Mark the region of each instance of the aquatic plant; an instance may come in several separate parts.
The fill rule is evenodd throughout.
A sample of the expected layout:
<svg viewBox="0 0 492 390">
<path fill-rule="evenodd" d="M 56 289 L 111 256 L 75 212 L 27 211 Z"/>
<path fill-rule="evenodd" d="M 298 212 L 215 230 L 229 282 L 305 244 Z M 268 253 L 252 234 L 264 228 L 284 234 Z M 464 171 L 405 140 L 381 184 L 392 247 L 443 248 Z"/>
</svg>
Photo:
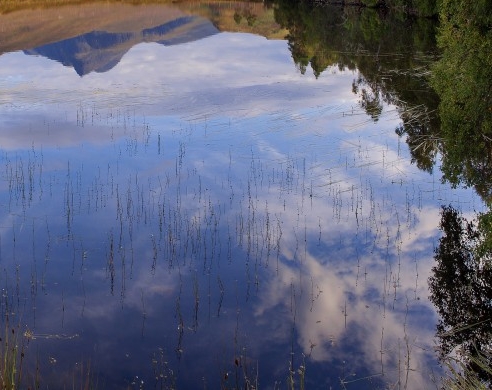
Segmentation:
<svg viewBox="0 0 492 390">
<path fill-rule="evenodd" d="M 11 325 L 10 316 L 7 314 L 5 318 L 4 331 L 3 335 L 0 339 L 0 356 L 1 360 L 0 367 L 0 389 L 7 389 L 12 390 L 20 388 L 23 374 L 23 366 L 25 354 L 25 350 L 29 341 L 28 337 L 20 331 L 20 325 Z"/>
</svg>

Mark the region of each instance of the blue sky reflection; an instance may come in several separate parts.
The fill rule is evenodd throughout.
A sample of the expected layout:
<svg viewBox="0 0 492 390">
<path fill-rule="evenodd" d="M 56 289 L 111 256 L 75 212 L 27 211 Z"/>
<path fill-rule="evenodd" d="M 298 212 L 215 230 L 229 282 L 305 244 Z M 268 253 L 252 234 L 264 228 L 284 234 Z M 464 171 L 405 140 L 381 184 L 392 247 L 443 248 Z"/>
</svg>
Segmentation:
<svg viewBox="0 0 492 390">
<path fill-rule="evenodd" d="M 0 56 L 0 109 L 2 157 L 5 181 L 0 191 L 3 207 L 1 237 L 3 248 L 6 273 L 15 277 L 15 264 L 21 264 L 22 295 L 37 308 L 28 325 L 36 333 L 78 334 L 76 343 L 87 343 L 81 354 L 93 355 L 103 377 L 152 378 L 149 356 L 164 351 L 184 387 L 193 385 L 189 381 L 206 375 L 209 383 L 216 383 L 225 371 L 234 371 L 234 355 L 259 363 L 261 382 L 268 386 L 285 379 L 293 352 L 296 368 L 305 358 L 309 381 L 337 386 L 345 379 L 348 388 L 369 388 L 380 379 L 388 382 L 407 381 L 409 390 L 426 387 L 435 364 L 432 354 L 435 314 L 427 298 L 427 278 L 431 267 L 441 204 L 456 203 L 472 208 L 478 201 L 466 190 L 451 191 L 436 178 L 410 164 L 407 150 L 394 131 L 400 120 L 394 107 L 386 106 L 379 121 L 374 123 L 361 109 L 350 87 L 357 73 L 332 70 L 318 78 L 296 72 L 285 41 L 270 41 L 253 35 L 224 33 L 175 47 L 143 43 L 132 48 L 113 69 L 103 74 L 91 73 L 80 79 L 71 69 L 43 58 L 14 53 Z M 75 358 L 68 348 L 51 350 L 65 362 Z M 50 347 L 49 340 L 38 336 L 37 343 Z"/>
</svg>

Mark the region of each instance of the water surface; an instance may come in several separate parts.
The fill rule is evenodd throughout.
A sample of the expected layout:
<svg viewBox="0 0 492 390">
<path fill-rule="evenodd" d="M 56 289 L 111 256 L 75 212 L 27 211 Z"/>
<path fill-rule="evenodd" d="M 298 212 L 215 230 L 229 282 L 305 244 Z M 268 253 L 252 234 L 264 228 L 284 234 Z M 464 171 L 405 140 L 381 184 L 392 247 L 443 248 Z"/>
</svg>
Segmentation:
<svg viewBox="0 0 492 390">
<path fill-rule="evenodd" d="M 258 384 L 260 388 L 286 388 L 290 375 L 297 383 L 305 376 L 306 388 L 377 388 L 382 386 L 415 389 L 432 387 L 440 373 L 434 350 L 436 313 L 428 298 L 427 280 L 432 264 L 441 204 L 452 204 L 469 211 L 482 208 L 480 200 L 470 191 L 448 188 L 437 173 L 424 172 L 412 163 L 408 147 L 394 131 L 403 121 L 399 107 L 381 101 L 378 115 L 370 115 L 355 84 L 362 74 L 357 67 L 328 66 L 322 73 L 296 67 L 287 41 L 243 32 L 222 32 L 206 19 L 166 5 L 161 20 L 127 29 L 91 28 L 34 46 L 21 46 L 0 56 L 1 238 L 3 309 L 17 319 L 30 338 L 26 355 L 39 363 L 42 381 L 61 387 L 88 366 L 102 388 L 214 388 Z"/>
</svg>

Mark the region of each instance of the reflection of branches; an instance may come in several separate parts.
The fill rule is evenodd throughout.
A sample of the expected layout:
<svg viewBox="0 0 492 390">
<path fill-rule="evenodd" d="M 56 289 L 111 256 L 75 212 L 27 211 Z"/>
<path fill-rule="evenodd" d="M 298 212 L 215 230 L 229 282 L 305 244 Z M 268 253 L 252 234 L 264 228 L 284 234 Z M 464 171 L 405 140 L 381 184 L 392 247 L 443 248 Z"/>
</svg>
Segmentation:
<svg viewBox="0 0 492 390">
<path fill-rule="evenodd" d="M 429 279 L 429 283 L 431 294 L 430 298 L 436 307 L 440 316 L 437 328 L 437 335 L 440 341 L 440 351 L 443 359 L 456 348 L 460 348 L 464 351 L 463 361 L 469 369 L 474 371 L 485 380 L 492 384 L 492 376 L 473 364 L 473 358 L 481 354 L 490 354 L 492 350 L 491 342 L 492 338 L 492 270 L 488 261 L 484 262 L 484 257 L 477 250 L 492 232 L 488 231 L 480 231 L 482 225 L 466 221 L 453 207 L 449 206 L 442 209 L 440 228 L 444 232 L 434 256 L 436 263 L 432 270 L 432 275 Z M 483 255 L 490 256 L 490 252 Z M 489 358 L 488 365 L 492 363 Z"/>
<path fill-rule="evenodd" d="M 376 122 L 381 114 L 383 109 L 382 103 L 380 99 L 378 91 L 371 93 L 366 90 L 367 89 L 362 89 L 361 100 L 360 102 L 362 107 L 371 118 Z"/>
<path fill-rule="evenodd" d="M 400 102 L 400 116 L 402 120 L 402 124 L 396 129 L 396 134 L 401 137 L 405 135 L 407 136 L 406 142 L 409 147 L 410 153 L 412 157 L 412 162 L 416 162 L 418 168 L 428 172 L 432 172 L 437 153 L 442 150 L 443 140 L 437 131 L 438 127 L 437 113 L 436 110 L 429 110 L 425 104 L 410 106 L 404 102 Z"/>
<path fill-rule="evenodd" d="M 359 103 L 364 110 L 371 118 L 374 122 L 378 121 L 383 109 L 383 106 L 381 96 L 380 86 L 378 82 L 370 83 L 360 75 L 359 75 L 358 79 L 353 81 L 352 86 L 352 92 L 359 95 L 360 97 Z"/>
</svg>

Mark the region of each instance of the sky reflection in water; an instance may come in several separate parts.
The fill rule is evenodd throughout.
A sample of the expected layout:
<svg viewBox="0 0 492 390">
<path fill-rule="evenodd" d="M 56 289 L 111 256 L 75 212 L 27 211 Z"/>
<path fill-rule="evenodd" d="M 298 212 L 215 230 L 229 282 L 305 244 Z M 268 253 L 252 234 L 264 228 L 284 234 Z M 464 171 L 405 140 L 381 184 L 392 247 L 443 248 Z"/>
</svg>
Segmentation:
<svg viewBox="0 0 492 390">
<path fill-rule="evenodd" d="M 478 207 L 479 201 L 466 191 L 451 191 L 438 180 L 410 165 L 407 150 L 393 131 L 400 121 L 395 108 L 387 106 L 376 124 L 362 111 L 350 87 L 357 74 L 334 69 L 318 78 L 296 72 L 285 41 L 271 41 L 253 35 L 222 33 L 194 42 L 167 47 L 153 43 L 135 45 L 110 72 L 78 76 L 72 69 L 50 60 L 17 52 L 0 56 L 0 143 L 2 147 L 2 262 L 12 306 L 19 300 L 27 326 L 37 336 L 28 348 L 38 350 L 48 378 L 81 361 L 90 361 L 105 388 L 119 388 L 125 383 L 177 377 L 178 388 L 196 388 L 206 382 L 213 389 L 228 371 L 233 384 L 236 369 L 254 377 L 258 367 L 260 388 L 273 388 L 275 383 L 286 383 L 290 361 L 296 370 L 305 363 L 308 388 L 337 387 L 342 379 L 348 388 L 372 388 L 382 381 L 408 383 L 408 388 L 427 388 L 435 365 L 432 348 L 436 315 L 428 299 L 427 278 L 430 270 L 441 204 L 460 203 L 462 209 Z"/>
</svg>

